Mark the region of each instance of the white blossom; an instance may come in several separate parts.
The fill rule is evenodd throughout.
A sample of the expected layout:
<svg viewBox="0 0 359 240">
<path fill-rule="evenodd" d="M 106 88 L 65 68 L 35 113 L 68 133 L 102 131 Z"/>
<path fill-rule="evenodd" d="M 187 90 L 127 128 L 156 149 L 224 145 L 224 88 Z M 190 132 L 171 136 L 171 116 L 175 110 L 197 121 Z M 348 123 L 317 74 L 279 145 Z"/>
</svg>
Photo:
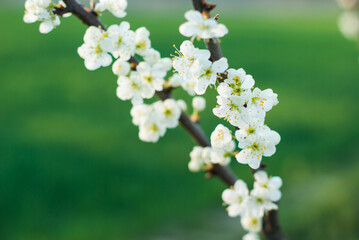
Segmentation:
<svg viewBox="0 0 359 240">
<path fill-rule="evenodd" d="M 179 87 L 182 85 L 182 77 L 177 73 L 173 74 L 169 79 L 168 84 L 169 86 L 174 88 Z"/>
<path fill-rule="evenodd" d="M 211 144 L 213 147 L 217 147 L 222 148 L 229 144 L 232 140 L 232 136 L 229 129 L 221 124 L 219 124 L 212 133 L 211 136 Z"/>
<path fill-rule="evenodd" d="M 251 101 L 248 103 L 250 107 L 267 112 L 271 110 L 273 106 L 277 105 L 278 103 L 277 94 L 273 93 L 273 90 L 271 89 L 267 89 L 262 91 L 258 88 L 255 88 L 252 93 L 251 96 Z"/>
<path fill-rule="evenodd" d="M 207 50 L 202 50 L 194 47 L 193 42 L 186 40 L 181 44 L 180 49 L 176 51 L 179 55 L 172 58 L 173 62 L 173 67 L 178 73 L 182 78 L 182 87 L 191 95 L 195 95 L 195 89 L 198 84 L 198 80 L 202 73 L 203 69 L 202 62 L 209 63 L 210 52 Z"/>
<path fill-rule="evenodd" d="M 161 116 L 160 117 L 154 108 L 154 104 L 151 105 L 142 104 L 138 105 L 134 105 L 131 111 L 131 115 L 133 118 L 132 122 L 139 127 L 139 137 L 142 141 L 149 142 L 157 142 L 160 137 L 164 136 L 166 131 L 166 127 Z"/>
<path fill-rule="evenodd" d="M 251 168 L 255 169 L 259 168 L 262 158 L 262 156 L 270 157 L 275 153 L 276 149 L 275 145 L 279 144 L 280 138 L 278 133 L 266 127 L 262 132 L 250 135 L 245 139 L 239 138 L 239 147 L 243 149 L 236 156 L 237 162 L 244 164 L 248 164 Z M 238 137 L 239 133 L 237 131 L 236 136 Z"/>
<path fill-rule="evenodd" d="M 52 31 L 55 27 L 59 26 L 61 22 L 60 23 L 60 19 L 57 15 L 51 14 L 50 14 L 49 18 L 45 19 L 40 25 L 39 28 L 40 33 L 46 34 Z"/>
<path fill-rule="evenodd" d="M 222 194 L 222 198 L 225 204 L 229 205 L 227 209 L 228 213 L 230 217 L 235 217 L 241 215 L 245 212 L 245 208 L 244 201 L 248 196 L 249 192 L 247 186 L 245 182 L 241 180 L 237 180 L 233 186 L 233 188 L 231 188 L 224 190 Z"/>
<path fill-rule="evenodd" d="M 281 193 L 279 189 L 282 185 L 282 180 L 281 178 L 277 176 L 273 177 L 268 177 L 267 173 L 264 171 L 257 171 L 254 175 L 255 180 L 254 184 L 254 188 L 257 189 L 262 189 L 260 188 L 267 190 L 269 194 L 269 199 L 274 202 L 275 202 L 279 201 L 281 197 Z"/>
<path fill-rule="evenodd" d="M 156 114 L 167 128 L 174 128 L 178 126 L 178 122 L 181 112 L 181 110 L 177 103 L 174 99 L 167 99 L 164 101 L 157 101 L 157 102 L 153 104 L 154 112 L 155 110 Z"/>
<path fill-rule="evenodd" d="M 208 18 L 200 13 L 200 12 L 194 10 L 190 10 L 185 13 L 185 17 L 187 21 L 187 22 L 181 25 L 179 29 L 180 33 L 185 36 L 194 38 L 196 37 L 206 39 L 217 37 L 222 37 L 228 33 L 228 29 L 222 24 L 218 24 L 217 21 L 211 18 Z"/>
<path fill-rule="evenodd" d="M 173 66 L 176 71 L 182 76 L 184 76 L 191 77 L 193 74 L 195 69 L 191 67 L 196 63 L 195 62 L 208 60 L 210 56 L 210 52 L 209 51 L 205 49 L 206 50 L 199 49 L 194 47 L 193 43 L 191 41 L 185 40 L 181 45 L 179 50 L 176 50 L 176 53 L 180 55 L 179 56 L 175 56 L 172 60 L 173 60 Z"/>
<path fill-rule="evenodd" d="M 242 227 L 246 230 L 250 232 L 260 232 L 262 228 L 262 215 L 257 214 L 255 213 L 247 212 L 247 214 L 243 216 L 242 215 L 241 221 Z"/>
<path fill-rule="evenodd" d="M 338 24 L 340 30 L 345 37 L 351 40 L 355 40 L 359 39 L 359 14 L 352 11 L 348 11 L 346 12 L 345 12 L 340 16 Z"/>
<path fill-rule="evenodd" d="M 126 12 L 125 11 L 127 7 L 127 0 L 99 0 L 99 4 L 98 2 L 95 7 L 95 11 L 100 12 L 100 13 L 106 10 L 110 11 L 115 17 L 122 18 L 126 16 Z"/>
<path fill-rule="evenodd" d="M 144 84 L 140 75 L 138 72 L 131 72 L 130 76 L 128 77 L 124 76 L 120 76 L 117 81 L 118 85 L 117 92 L 117 96 L 122 100 L 131 100 L 132 104 L 136 105 L 137 104 L 141 104 L 143 101 L 143 99 L 147 99 L 152 98 L 155 92 L 154 89 L 150 88 L 147 84 Z"/>
<path fill-rule="evenodd" d="M 139 137 L 142 141 L 151 142 L 156 142 L 158 141 L 160 137 L 164 136 L 165 132 L 166 132 L 166 128 L 161 121 L 160 122 L 156 115 L 151 112 L 147 118 L 145 122 L 142 123 L 139 127 Z"/>
<path fill-rule="evenodd" d="M 229 121 L 231 125 L 238 127 L 240 123 L 244 122 L 243 121 L 242 117 L 247 111 L 247 110 L 244 106 L 243 99 L 239 97 L 233 96 L 234 97 L 220 95 L 218 96 L 217 97 L 217 101 L 218 105 L 213 110 L 213 114 L 218 117 Z M 220 89 L 219 87 L 218 90 Z"/>
<path fill-rule="evenodd" d="M 249 100 L 251 93 L 250 95 L 250 90 L 253 86 L 254 84 L 254 80 L 252 76 L 251 75 L 247 75 L 245 71 L 241 68 L 237 70 L 233 69 L 228 69 L 227 72 L 227 79 L 226 79 L 219 85 L 217 90 L 219 94 L 220 95 L 226 97 L 234 98 L 238 98 L 237 102 L 239 102 L 240 103 L 238 104 L 243 106 Z"/>
<path fill-rule="evenodd" d="M 278 208 L 277 204 L 275 204 L 271 198 L 270 192 L 266 189 L 262 188 L 254 188 L 250 193 L 250 197 L 247 199 L 246 206 L 250 211 L 252 214 L 255 213 L 263 216 L 264 213 L 268 211 L 277 209 Z"/>
<path fill-rule="evenodd" d="M 186 112 L 187 110 L 187 105 L 185 101 L 181 99 L 177 100 L 177 103 L 180 108 L 183 112 Z"/>
<path fill-rule="evenodd" d="M 177 127 L 181 111 L 177 103 L 174 99 L 168 99 L 164 101 L 158 101 L 150 105 L 142 104 L 136 105 L 135 104 L 131 110 L 131 115 L 133 118 L 132 122 L 139 127 L 139 136 L 142 141 L 151 142 L 157 142 L 165 133 L 167 128 L 172 128 Z M 136 73 L 137 72 L 132 72 L 131 75 Z"/>
<path fill-rule="evenodd" d="M 150 49 L 146 54 L 144 58 L 145 61 L 140 63 L 137 67 L 137 71 L 140 75 L 144 84 L 148 85 L 151 88 L 157 91 L 159 91 L 163 90 L 163 86 L 165 82 L 164 78 L 167 74 L 167 71 L 170 70 L 171 66 L 171 62 L 169 58 L 161 58 L 159 53 L 155 50 L 154 49 Z"/>
<path fill-rule="evenodd" d="M 206 106 L 206 102 L 205 98 L 198 96 L 197 96 L 193 98 L 192 103 L 193 109 L 199 112 L 204 110 Z"/>
<path fill-rule="evenodd" d="M 195 78 L 183 78 L 182 76 L 183 81 L 182 84 L 182 88 L 191 96 L 197 95 L 196 94 L 195 90 L 194 90 L 197 83 L 197 79 Z"/>
<path fill-rule="evenodd" d="M 120 25 L 112 25 L 107 29 L 109 40 L 110 38 L 114 46 L 114 48 L 111 52 L 114 57 L 116 58 L 120 57 L 124 60 L 129 60 L 131 56 L 135 53 L 135 34 L 134 32 L 130 30 L 130 25 L 127 21 L 122 21 Z"/>
<path fill-rule="evenodd" d="M 206 149 L 210 149 L 208 148 L 204 148 L 199 146 L 195 146 L 191 152 L 190 155 L 190 161 L 188 165 L 190 171 L 194 172 L 198 172 L 205 169 L 205 167 L 211 164 L 209 160 L 208 154 L 205 153 L 207 152 L 203 150 Z"/>
<path fill-rule="evenodd" d="M 144 59 L 146 63 L 147 63 L 156 69 L 160 71 L 166 72 L 170 70 L 172 67 L 171 61 L 170 58 L 161 58 L 161 56 L 159 52 L 152 48 L 148 50 L 144 56 Z"/>
<path fill-rule="evenodd" d="M 198 70 L 197 70 L 200 74 L 195 88 L 195 92 L 200 95 L 204 94 L 205 93 L 208 86 L 211 85 L 215 84 L 218 76 L 218 74 L 223 73 L 227 70 L 228 66 L 228 63 L 226 58 L 222 57 L 222 58 L 212 63 L 212 62 L 208 60 L 202 61 L 198 61 L 196 66 Z"/>
<path fill-rule="evenodd" d="M 219 164 L 225 166 L 229 164 L 231 160 L 231 156 L 233 156 L 233 152 L 235 148 L 235 143 L 236 142 L 232 141 L 222 147 L 212 147 L 210 153 L 210 162 L 214 164 Z"/>
<path fill-rule="evenodd" d="M 242 240 L 260 240 L 259 234 L 255 232 L 250 232 L 248 233 L 244 236 L 243 236 Z"/>
<path fill-rule="evenodd" d="M 138 126 L 146 122 L 147 118 L 152 110 L 151 107 L 151 106 L 144 104 L 137 104 L 139 105 L 134 105 L 131 110 L 132 121 L 134 125 Z"/>
<path fill-rule="evenodd" d="M 135 32 L 135 43 L 136 41 L 135 50 L 136 48 L 135 52 L 141 56 L 147 55 L 146 54 L 148 50 L 149 50 L 151 46 L 151 42 L 149 38 L 150 34 L 150 32 L 144 27 L 140 27 L 142 28 L 138 28 Z"/>
<path fill-rule="evenodd" d="M 85 61 L 85 67 L 89 70 L 95 70 L 102 66 L 105 67 L 110 65 L 112 61 L 111 55 L 109 54 L 114 48 L 112 41 L 108 37 L 108 33 L 105 31 L 91 25 L 87 30 L 84 36 L 84 43 L 78 49 L 78 53 Z"/>
<path fill-rule="evenodd" d="M 130 71 L 131 67 L 129 62 L 124 60 L 120 58 L 113 63 L 112 68 L 113 73 L 118 76 L 126 76 Z"/>
<path fill-rule="evenodd" d="M 55 8 L 55 3 L 49 0 L 27 0 L 25 3 L 25 14 L 23 19 L 25 23 L 32 23 L 37 21 L 41 21 L 42 22 L 39 27 L 40 34 L 41 33 L 46 34 L 53 30 L 56 26 L 60 25 L 60 20 L 59 16 L 55 15 L 52 10 L 54 6 Z"/>
</svg>

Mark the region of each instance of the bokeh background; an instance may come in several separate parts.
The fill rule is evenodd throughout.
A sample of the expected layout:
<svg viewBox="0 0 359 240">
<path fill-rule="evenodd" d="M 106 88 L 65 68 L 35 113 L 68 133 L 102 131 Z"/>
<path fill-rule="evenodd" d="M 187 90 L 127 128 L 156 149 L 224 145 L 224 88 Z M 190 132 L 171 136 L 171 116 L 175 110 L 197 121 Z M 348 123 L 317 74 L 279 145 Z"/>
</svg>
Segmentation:
<svg viewBox="0 0 359 240">
<path fill-rule="evenodd" d="M 0 131 L 0 240 L 78 240 L 147 239 L 151 240 L 220 239 L 240 239 L 243 232 L 238 219 L 230 219 L 221 205 L 221 193 L 225 186 L 216 179 L 207 180 L 200 174 L 190 173 L 187 168 L 190 152 L 194 144 L 182 129 L 169 130 L 157 144 L 142 143 L 138 138 L 138 129 L 131 123 L 129 102 L 122 102 L 115 96 L 116 80 L 109 67 L 92 72 L 87 71 L 76 51 L 81 44 L 86 28 L 74 17 L 63 19 L 60 27 L 46 36 L 38 33 L 38 24 L 27 25 L 22 21 L 24 1 L 4 1 L 0 10 Z M 255 78 L 257 87 L 272 88 L 278 93 L 280 103 L 268 114 L 267 123 L 281 134 L 282 139 L 275 156 L 265 159 L 270 174 L 281 176 L 284 180 L 283 195 L 280 205 L 280 214 L 283 230 L 293 239 L 343 239 L 352 240 L 359 239 L 359 130 L 357 122 L 359 116 L 358 101 L 359 73 L 358 52 L 355 44 L 344 39 L 337 28 L 337 20 L 341 11 L 333 1 L 240 1 L 218 0 L 215 12 L 220 14 L 220 21 L 227 25 L 231 33 L 222 39 L 222 49 L 232 68 L 242 67 Z M 184 20 L 184 11 L 191 8 L 191 1 L 129 1 L 128 15 L 124 20 L 130 21 L 132 30 L 145 25 L 151 32 L 152 45 L 166 56 L 174 52 L 173 44 L 180 45 L 183 39 L 178 32 L 178 27 Z M 215 104 L 215 90 L 207 95 L 207 112 L 202 115 L 202 126 L 209 135 L 220 121 L 210 113 Z M 248 167 L 233 162 L 232 166 L 237 175 L 252 184 L 251 174 Z M 107 26 L 122 21 L 105 14 L 102 19 Z M 176 96 L 191 101 L 184 93 L 178 92 Z"/>
</svg>

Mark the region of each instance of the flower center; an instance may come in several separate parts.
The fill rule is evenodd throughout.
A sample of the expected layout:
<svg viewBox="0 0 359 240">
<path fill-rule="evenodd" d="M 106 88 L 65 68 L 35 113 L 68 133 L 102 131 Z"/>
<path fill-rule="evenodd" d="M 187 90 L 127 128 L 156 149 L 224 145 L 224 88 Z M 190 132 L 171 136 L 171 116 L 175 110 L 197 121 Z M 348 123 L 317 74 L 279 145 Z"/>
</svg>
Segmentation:
<svg viewBox="0 0 359 240">
<path fill-rule="evenodd" d="M 153 131 L 157 131 L 158 129 L 157 125 L 153 124 L 150 129 Z"/>
<path fill-rule="evenodd" d="M 96 47 L 94 51 L 96 52 L 94 53 L 98 53 L 97 54 L 102 52 L 102 50 L 98 47 Z"/>
<path fill-rule="evenodd" d="M 146 42 L 144 41 L 140 42 L 136 45 L 137 50 L 138 49 L 145 48 L 146 46 Z"/>
<path fill-rule="evenodd" d="M 251 147 L 253 151 L 257 151 L 259 149 L 259 145 L 257 143 L 253 143 L 253 145 Z"/>
<path fill-rule="evenodd" d="M 123 40 L 121 36 L 118 38 L 118 45 L 120 45 L 121 44 Z"/>
<path fill-rule="evenodd" d="M 145 77 L 145 79 L 148 83 L 152 82 L 153 79 L 151 75 L 149 75 Z"/>
<path fill-rule="evenodd" d="M 247 130 L 247 133 L 250 134 L 254 133 L 255 131 L 255 129 L 251 127 L 250 126 Z"/>
<path fill-rule="evenodd" d="M 164 113 L 166 116 L 170 116 L 172 112 L 170 109 L 165 109 Z"/>
<path fill-rule="evenodd" d="M 210 68 L 208 68 L 207 70 L 206 68 L 205 74 L 206 76 L 210 76 L 213 72 L 214 71 Z"/>
</svg>

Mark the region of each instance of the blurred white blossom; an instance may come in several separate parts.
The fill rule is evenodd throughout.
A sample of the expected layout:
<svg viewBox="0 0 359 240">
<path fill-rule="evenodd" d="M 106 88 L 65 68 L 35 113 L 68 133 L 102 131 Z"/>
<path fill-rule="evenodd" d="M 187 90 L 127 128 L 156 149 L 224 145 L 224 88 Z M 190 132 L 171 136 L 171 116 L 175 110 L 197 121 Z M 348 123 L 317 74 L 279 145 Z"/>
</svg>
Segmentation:
<svg viewBox="0 0 359 240">
<path fill-rule="evenodd" d="M 107 10 L 112 13 L 115 17 L 122 18 L 126 16 L 126 12 L 125 11 L 127 7 L 127 0 L 99 0 L 99 4 L 98 2 L 95 7 L 95 11 L 96 11 L 100 13 L 106 10 Z"/>
<path fill-rule="evenodd" d="M 208 39 L 216 37 L 222 37 L 228 33 L 228 30 L 225 25 L 216 23 L 218 22 L 212 18 L 208 18 L 197 11 L 193 10 L 190 10 L 185 13 L 186 22 L 180 26 L 179 30 L 182 35 L 188 37 L 196 38 L 196 37 L 204 39 Z"/>
</svg>

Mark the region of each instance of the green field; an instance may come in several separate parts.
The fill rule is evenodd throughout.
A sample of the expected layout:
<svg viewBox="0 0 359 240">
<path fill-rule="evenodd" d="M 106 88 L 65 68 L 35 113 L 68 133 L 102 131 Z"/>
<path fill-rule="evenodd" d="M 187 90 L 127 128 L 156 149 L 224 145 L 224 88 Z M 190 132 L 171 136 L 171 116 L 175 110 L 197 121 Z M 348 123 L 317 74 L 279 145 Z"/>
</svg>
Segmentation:
<svg viewBox="0 0 359 240">
<path fill-rule="evenodd" d="M 26 25 L 22 20 L 22 10 L 6 9 L 0 10 L 2 32 L 0 44 L 0 240 L 84 240 L 147 239 L 239 239 L 242 234 L 239 219 L 229 219 L 221 204 L 221 193 L 225 186 L 216 179 L 206 180 L 203 175 L 191 173 L 186 169 L 193 143 L 182 129 L 169 130 L 158 144 L 143 143 L 138 138 L 138 129 L 131 123 L 129 102 L 122 102 L 115 96 L 116 80 L 109 67 L 92 72 L 84 68 L 83 61 L 76 53 L 77 47 L 81 45 L 85 27 L 74 18 L 64 19 L 61 26 L 48 35 L 40 35 L 37 24 Z M 270 174 L 282 176 L 284 182 L 280 213 L 284 231 L 293 239 L 353 240 L 359 238 L 359 178 L 358 101 L 359 75 L 358 52 L 354 43 L 348 42 L 338 33 L 336 21 L 340 12 L 299 12 L 292 14 L 277 12 L 270 14 L 251 13 L 222 14 L 221 19 L 231 31 L 222 41 L 223 51 L 233 69 L 242 67 L 255 78 L 257 87 L 271 88 L 279 94 L 280 104 L 268 114 L 267 123 L 281 134 L 282 140 L 274 157 L 264 159 L 269 165 L 268 170 Z M 183 12 L 176 12 L 170 15 L 131 12 L 126 19 L 134 29 L 144 25 L 150 30 L 153 46 L 166 56 L 174 52 L 173 44 L 179 45 L 183 39 L 178 32 L 178 25 L 183 22 Z M 220 121 L 209 111 L 215 104 L 215 90 L 207 95 L 207 111 L 202 117 L 202 126 L 209 135 Z M 233 169 L 243 180 L 252 181 L 248 167 L 232 162 Z M 107 16 L 103 20 L 108 25 L 120 21 Z M 180 92 L 176 96 L 184 97 L 189 104 L 190 99 Z"/>
</svg>

